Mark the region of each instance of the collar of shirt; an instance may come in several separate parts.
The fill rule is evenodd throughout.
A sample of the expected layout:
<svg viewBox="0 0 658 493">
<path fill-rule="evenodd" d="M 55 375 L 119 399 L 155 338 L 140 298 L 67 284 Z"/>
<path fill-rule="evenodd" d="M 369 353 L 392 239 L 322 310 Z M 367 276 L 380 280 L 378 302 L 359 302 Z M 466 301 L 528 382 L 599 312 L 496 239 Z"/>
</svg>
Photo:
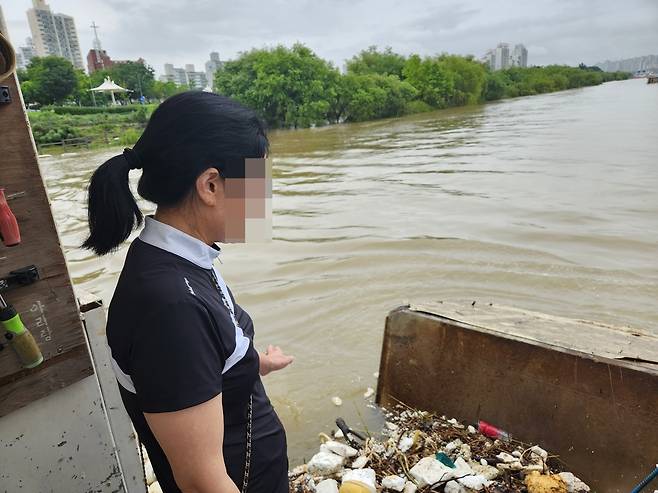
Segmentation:
<svg viewBox="0 0 658 493">
<path fill-rule="evenodd" d="M 140 240 L 151 245 L 174 254 L 187 260 L 205 269 L 209 269 L 213 268 L 213 261 L 218 257 L 221 252 L 221 248 L 214 244 L 211 246 L 196 238 L 178 229 L 156 220 L 151 216 L 146 216 L 144 228 L 139 236 Z"/>
</svg>

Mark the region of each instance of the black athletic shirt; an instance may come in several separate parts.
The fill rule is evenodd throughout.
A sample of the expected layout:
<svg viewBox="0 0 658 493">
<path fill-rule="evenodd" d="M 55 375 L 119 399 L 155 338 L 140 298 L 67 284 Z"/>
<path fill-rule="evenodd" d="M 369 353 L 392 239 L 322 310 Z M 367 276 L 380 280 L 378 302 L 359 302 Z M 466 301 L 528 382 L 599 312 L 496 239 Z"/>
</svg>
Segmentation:
<svg viewBox="0 0 658 493">
<path fill-rule="evenodd" d="M 112 358 L 112 364 L 126 409 L 140 438 L 146 447 L 162 487 L 173 480 L 170 467 L 142 414 L 175 411 L 203 403 L 222 392 L 225 431 L 224 447 L 244 443 L 249 396 L 253 395 L 254 441 L 280 432 L 282 428 L 265 393 L 259 374 L 259 356 L 253 345 L 254 328 L 251 318 L 236 302 L 213 262 L 219 254 L 219 248 L 205 243 L 151 217 L 145 217 L 145 229 L 130 247 L 108 312 L 107 338 Z"/>
</svg>

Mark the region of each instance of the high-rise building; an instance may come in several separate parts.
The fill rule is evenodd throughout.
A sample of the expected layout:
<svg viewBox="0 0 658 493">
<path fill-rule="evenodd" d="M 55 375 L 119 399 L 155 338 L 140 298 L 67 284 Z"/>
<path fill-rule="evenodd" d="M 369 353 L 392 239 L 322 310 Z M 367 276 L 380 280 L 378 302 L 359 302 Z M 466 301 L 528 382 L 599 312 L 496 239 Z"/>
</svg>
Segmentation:
<svg viewBox="0 0 658 493">
<path fill-rule="evenodd" d="M 500 70 L 515 66 L 522 67 L 527 67 L 528 51 L 523 44 L 516 44 L 513 51 L 510 54 L 510 47 L 508 43 L 499 43 L 497 47 L 494 49 L 487 50 L 486 54 L 482 57 L 481 61 L 489 66 L 490 70 Z"/>
<path fill-rule="evenodd" d="M 599 67 L 604 71 L 616 71 L 639 72 L 658 72 L 658 55 L 648 55 L 646 56 L 638 57 L 622 60 L 601 62 L 596 64 Z"/>
<path fill-rule="evenodd" d="M 9 40 L 9 35 L 7 27 L 2 8 L 1 4 L 0 7 L 0 33 L 2 33 L 5 38 Z"/>
<path fill-rule="evenodd" d="M 185 71 L 187 79 L 187 83 L 191 89 L 204 89 L 208 84 L 206 73 L 201 71 L 197 72 L 195 68 L 194 64 L 185 64 Z"/>
<path fill-rule="evenodd" d="M 481 61 L 488 66 L 491 71 L 495 70 L 496 57 L 496 53 L 494 49 L 489 49 L 486 53 L 482 58 Z"/>
<path fill-rule="evenodd" d="M 33 42 L 31 37 L 27 37 L 25 41 L 25 46 L 20 46 L 16 49 L 17 65 L 18 69 L 26 69 L 35 55 Z"/>
<path fill-rule="evenodd" d="M 210 60 L 206 61 L 205 66 L 206 77 L 208 82 L 208 85 L 212 88 L 214 85 L 214 80 L 215 72 L 223 67 L 223 63 L 220 59 L 218 52 L 210 52 Z"/>
<path fill-rule="evenodd" d="M 505 69 L 510 66 L 510 59 L 509 44 L 505 43 L 499 43 L 495 50 L 495 70 Z"/>
<path fill-rule="evenodd" d="M 92 22 L 91 28 L 93 29 L 94 35 L 93 48 L 88 51 L 87 58 L 87 67 L 89 74 L 99 70 L 109 69 L 113 64 L 113 62 L 105 50 L 102 49 L 101 43 L 97 31 L 99 26 Z"/>
<path fill-rule="evenodd" d="M 175 67 L 171 64 L 168 63 L 164 65 L 164 73 L 160 78 L 161 81 L 166 82 L 172 82 L 178 85 L 187 85 L 193 89 L 204 89 L 208 83 L 205 72 L 196 72 L 194 64 L 186 64 L 184 68 Z"/>
<path fill-rule="evenodd" d="M 54 14 L 44 0 L 33 0 L 33 7 L 27 11 L 28 22 L 32 33 L 36 56 L 58 56 L 68 59 L 77 68 L 84 69 L 77 33 L 73 17 L 63 14 Z"/>
<path fill-rule="evenodd" d="M 519 67 L 527 67 L 528 52 L 523 44 L 516 44 L 512 53 L 511 58 L 511 65 Z"/>
<path fill-rule="evenodd" d="M 187 80 L 184 69 L 174 67 L 173 64 L 167 63 L 164 66 L 164 74 L 159 77 L 162 82 L 172 82 L 178 85 L 186 84 Z"/>
</svg>

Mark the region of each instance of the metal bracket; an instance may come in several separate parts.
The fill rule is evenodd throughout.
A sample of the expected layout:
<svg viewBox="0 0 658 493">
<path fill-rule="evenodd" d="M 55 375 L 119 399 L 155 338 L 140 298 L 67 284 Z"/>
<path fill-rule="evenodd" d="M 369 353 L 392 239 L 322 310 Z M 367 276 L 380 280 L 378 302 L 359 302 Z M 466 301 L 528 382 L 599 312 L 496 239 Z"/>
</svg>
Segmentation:
<svg viewBox="0 0 658 493">
<path fill-rule="evenodd" d="M 0 86 L 0 104 L 4 104 L 11 103 L 12 101 L 10 90 L 8 86 Z"/>
<path fill-rule="evenodd" d="M 0 279 L 0 293 L 17 287 L 24 286 L 34 283 L 40 279 L 37 267 L 35 265 L 31 265 L 10 272 L 8 276 Z"/>
</svg>

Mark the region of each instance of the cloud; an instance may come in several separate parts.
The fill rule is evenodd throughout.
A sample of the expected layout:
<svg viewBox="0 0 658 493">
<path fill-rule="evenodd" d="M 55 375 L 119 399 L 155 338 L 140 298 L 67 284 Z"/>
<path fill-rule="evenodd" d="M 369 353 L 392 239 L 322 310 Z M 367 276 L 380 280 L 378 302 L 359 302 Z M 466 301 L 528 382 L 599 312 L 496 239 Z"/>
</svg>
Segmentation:
<svg viewBox="0 0 658 493">
<path fill-rule="evenodd" d="M 499 42 L 522 43 L 529 47 L 529 61 L 533 64 L 595 62 L 602 60 L 644 55 L 656 52 L 658 44 L 658 3 L 654 0 L 536 0 L 529 2 L 514 0 L 466 0 L 454 1 L 408 0 L 403 3 L 396 0 L 270 0 L 266 2 L 251 0 L 161 0 L 128 1 L 124 0 L 49 0 L 52 10 L 75 16 L 84 56 L 92 44 L 91 21 L 100 24 L 101 41 L 112 57 L 118 59 L 135 59 L 142 56 L 160 72 L 165 61 L 176 64 L 195 63 L 200 68 L 210 51 L 218 51 L 224 60 L 250 48 L 303 42 L 319 55 L 342 67 L 345 60 L 370 45 L 389 46 L 405 55 L 414 52 L 428 55 L 443 52 L 480 55 Z M 12 39 L 22 41 L 29 33 L 25 12 L 32 4 L 27 0 L 9 0 L 2 3 Z"/>
</svg>

